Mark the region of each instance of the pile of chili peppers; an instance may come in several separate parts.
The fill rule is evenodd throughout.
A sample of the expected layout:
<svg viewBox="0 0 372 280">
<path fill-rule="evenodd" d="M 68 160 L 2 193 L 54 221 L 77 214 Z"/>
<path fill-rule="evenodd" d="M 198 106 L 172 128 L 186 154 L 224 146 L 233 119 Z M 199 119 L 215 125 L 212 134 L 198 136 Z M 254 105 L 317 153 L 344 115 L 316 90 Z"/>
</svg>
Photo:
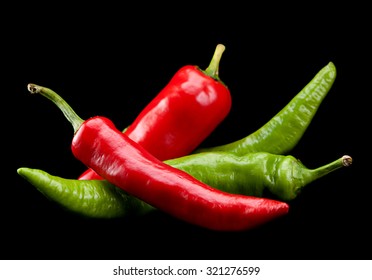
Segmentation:
<svg viewBox="0 0 372 280">
<path fill-rule="evenodd" d="M 200 148 L 198 147 L 224 119 L 230 111 L 232 103 L 230 90 L 219 77 L 219 63 L 226 46 L 218 43 L 208 68 L 204 70 L 194 65 L 187 65 L 179 69 L 165 86 L 124 131 L 118 130 L 112 121 L 102 116 L 94 116 L 85 120 L 81 119 L 62 97 L 49 88 L 33 84 L 27 86 L 30 93 L 42 95 L 52 101 L 63 113 L 72 126 L 74 131 L 71 147 L 72 154 L 88 167 L 77 179 L 67 179 L 52 175 L 42 170 L 23 167 L 17 169 L 18 174 L 34 186 L 49 199 L 69 211 L 85 217 L 106 219 L 121 218 L 131 215 L 142 215 L 151 211 L 161 211 L 188 223 L 212 230 L 227 231 L 243 231 L 259 226 L 287 214 L 289 210 L 289 201 L 294 200 L 305 186 L 337 169 L 351 165 L 352 159 L 348 154 L 317 168 L 309 169 L 296 158 L 288 154 L 301 139 L 336 78 L 336 69 L 332 61 L 323 67 L 314 77 L 289 103 L 258 130 L 239 140 L 216 147 Z M 265 188 L 277 199 L 265 197 Z"/>
</svg>

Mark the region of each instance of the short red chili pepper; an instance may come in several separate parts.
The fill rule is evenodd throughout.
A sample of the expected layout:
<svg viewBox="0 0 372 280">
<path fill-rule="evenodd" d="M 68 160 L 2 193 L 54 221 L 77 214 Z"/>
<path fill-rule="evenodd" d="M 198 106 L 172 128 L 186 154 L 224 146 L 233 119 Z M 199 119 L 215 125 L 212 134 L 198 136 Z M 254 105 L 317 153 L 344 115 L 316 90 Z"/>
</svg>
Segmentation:
<svg viewBox="0 0 372 280">
<path fill-rule="evenodd" d="M 62 111 L 74 128 L 74 135 L 71 146 L 73 155 L 83 163 L 94 170 L 105 179 L 128 193 L 169 214 L 186 222 L 210 229 L 224 231 L 234 231 L 247 230 L 267 222 L 288 212 L 289 205 L 283 202 L 270 199 L 227 193 L 211 187 L 199 181 L 185 172 L 164 163 L 115 127 L 113 123 L 107 118 L 98 116 L 83 121 L 59 95 L 50 89 L 29 83 L 28 90 L 32 93 L 39 93 L 54 102 Z"/>
<path fill-rule="evenodd" d="M 124 133 L 130 138 L 145 148 L 161 161 L 187 155 L 193 151 L 221 122 L 227 115 L 231 108 L 231 97 L 229 89 L 220 79 L 218 75 L 219 65 L 220 58 L 225 49 L 224 45 L 218 44 L 210 64 L 206 70 L 202 70 L 197 66 L 191 65 L 187 65 L 178 70 L 167 85 L 158 94 L 140 113 L 134 121 Z M 77 179 L 100 179 L 98 175 L 91 170 L 87 170 Z"/>
</svg>

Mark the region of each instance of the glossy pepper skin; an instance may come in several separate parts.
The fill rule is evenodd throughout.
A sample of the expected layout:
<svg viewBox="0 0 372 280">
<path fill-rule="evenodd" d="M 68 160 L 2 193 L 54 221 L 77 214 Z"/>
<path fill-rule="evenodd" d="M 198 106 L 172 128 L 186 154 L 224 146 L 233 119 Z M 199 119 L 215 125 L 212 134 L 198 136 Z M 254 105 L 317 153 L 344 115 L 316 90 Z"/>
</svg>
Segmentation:
<svg viewBox="0 0 372 280">
<path fill-rule="evenodd" d="M 59 95 L 50 89 L 33 84 L 28 84 L 28 90 L 32 93 L 38 93 L 54 102 L 61 110 L 74 128 L 74 136 L 72 140 L 71 149 L 74 156 L 83 163 L 111 183 L 156 208 L 176 218 L 195 225 L 213 230 L 224 231 L 242 231 L 256 227 L 288 213 L 289 205 L 283 202 L 270 199 L 226 193 L 206 185 L 185 172 L 165 164 L 116 128 L 114 124 L 107 118 L 98 116 L 83 121 Z"/>
<path fill-rule="evenodd" d="M 206 70 L 202 70 L 197 66 L 191 65 L 187 65 L 179 69 L 174 75 L 169 82 L 158 94 L 140 113 L 131 125 L 123 132 L 131 139 L 142 146 L 161 161 L 186 155 L 190 153 L 220 124 L 230 111 L 231 107 L 231 95 L 229 89 L 220 79 L 218 75 L 219 65 L 220 59 L 225 48 L 223 44 L 218 44 L 213 57 L 209 66 Z M 80 175 L 78 179 L 99 179 L 99 176 L 92 170 L 88 170 Z"/>
<path fill-rule="evenodd" d="M 257 196 L 262 197 L 265 189 L 281 200 L 289 201 L 295 199 L 305 186 L 329 173 L 352 164 L 352 158 L 346 155 L 326 165 L 313 169 L 308 169 L 297 159 L 292 156 L 276 155 L 263 152 L 251 153 L 241 156 L 225 152 L 207 152 L 169 160 L 164 162 L 176 168 L 184 171 L 201 181 L 217 189 L 231 193 Z M 139 215 L 147 213 L 156 209 L 148 204 L 128 194 L 105 180 L 84 180 L 66 179 L 51 175 L 42 170 L 26 168 L 18 168 L 17 173 L 33 185 L 48 198 L 71 212 L 90 218 L 119 218 L 131 215 Z"/>
<path fill-rule="evenodd" d="M 139 199 L 129 195 L 124 191 L 105 180 L 87 180 L 67 179 L 52 175 L 42 170 L 22 167 L 17 169 L 17 173 L 32 185 L 46 197 L 66 210 L 84 217 L 102 219 L 109 219 L 142 215 L 154 210 L 155 208 Z"/>
<path fill-rule="evenodd" d="M 324 99 L 330 90 L 336 78 L 336 68 L 332 61 L 330 62 L 320 70 L 313 78 L 292 100 L 264 125 L 256 131 L 241 139 L 227 144 L 213 147 L 198 148 L 193 153 L 216 151 L 225 151 L 233 153 L 237 155 L 243 155 L 254 152 L 266 152 L 274 154 L 285 154 L 291 151 L 298 143 L 306 131 Z"/>
</svg>

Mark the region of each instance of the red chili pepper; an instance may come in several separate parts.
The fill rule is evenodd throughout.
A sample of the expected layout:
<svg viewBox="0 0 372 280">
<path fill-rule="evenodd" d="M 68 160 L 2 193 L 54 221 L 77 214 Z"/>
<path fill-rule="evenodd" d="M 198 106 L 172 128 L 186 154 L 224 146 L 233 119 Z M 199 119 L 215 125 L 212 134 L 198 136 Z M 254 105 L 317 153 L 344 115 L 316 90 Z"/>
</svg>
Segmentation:
<svg viewBox="0 0 372 280">
<path fill-rule="evenodd" d="M 160 160 L 165 160 L 175 158 L 189 154 L 216 128 L 227 115 L 231 108 L 231 97 L 230 92 L 226 85 L 222 82 L 218 76 L 219 64 L 220 59 L 225 49 L 224 45 L 218 43 L 213 57 L 208 68 L 204 71 L 197 66 L 186 65 L 177 71 L 170 81 L 148 105 L 143 109 L 134 121 L 124 133 L 130 138 L 142 146 Z M 77 179 L 101 179 L 98 174 L 89 169 Z"/>
<path fill-rule="evenodd" d="M 28 88 L 31 93 L 39 93 L 54 102 L 62 111 L 74 128 L 74 135 L 71 146 L 73 154 L 80 161 L 97 172 L 102 177 L 128 193 L 161 210 L 173 216 L 189 223 L 214 230 L 229 231 L 247 230 L 267 222 L 288 212 L 289 205 L 283 202 L 270 199 L 227 193 L 211 187 L 199 181 L 185 172 L 170 166 L 164 163 L 126 135 L 119 131 L 108 118 L 96 116 L 83 121 L 59 95 L 50 89 L 29 83 Z"/>
</svg>

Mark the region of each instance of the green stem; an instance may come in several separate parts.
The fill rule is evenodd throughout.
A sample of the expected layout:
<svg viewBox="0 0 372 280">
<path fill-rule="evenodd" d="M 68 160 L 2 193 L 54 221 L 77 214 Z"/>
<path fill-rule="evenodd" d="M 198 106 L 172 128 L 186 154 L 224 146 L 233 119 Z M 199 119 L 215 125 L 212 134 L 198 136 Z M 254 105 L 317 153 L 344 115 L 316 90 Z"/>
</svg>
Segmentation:
<svg viewBox="0 0 372 280">
<path fill-rule="evenodd" d="M 312 180 L 310 181 L 314 181 L 314 180 L 322 177 L 342 167 L 347 167 L 351 165 L 352 163 L 352 159 L 349 155 L 345 155 L 340 158 L 330 163 L 325 165 L 318 168 L 309 170 L 311 174 Z"/>
<path fill-rule="evenodd" d="M 223 53 L 225 49 L 225 46 L 222 44 L 218 44 L 216 48 L 213 56 L 209 65 L 204 72 L 204 73 L 213 78 L 217 80 L 220 80 L 218 75 L 219 73 L 219 64 Z"/>
<path fill-rule="evenodd" d="M 72 125 L 74 130 L 75 134 L 79 128 L 84 121 L 84 120 L 79 117 L 65 100 L 52 90 L 48 88 L 33 84 L 29 83 L 27 86 L 28 91 L 33 94 L 40 94 L 45 97 L 52 101 L 63 113 L 68 120 Z"/>
</svg>

